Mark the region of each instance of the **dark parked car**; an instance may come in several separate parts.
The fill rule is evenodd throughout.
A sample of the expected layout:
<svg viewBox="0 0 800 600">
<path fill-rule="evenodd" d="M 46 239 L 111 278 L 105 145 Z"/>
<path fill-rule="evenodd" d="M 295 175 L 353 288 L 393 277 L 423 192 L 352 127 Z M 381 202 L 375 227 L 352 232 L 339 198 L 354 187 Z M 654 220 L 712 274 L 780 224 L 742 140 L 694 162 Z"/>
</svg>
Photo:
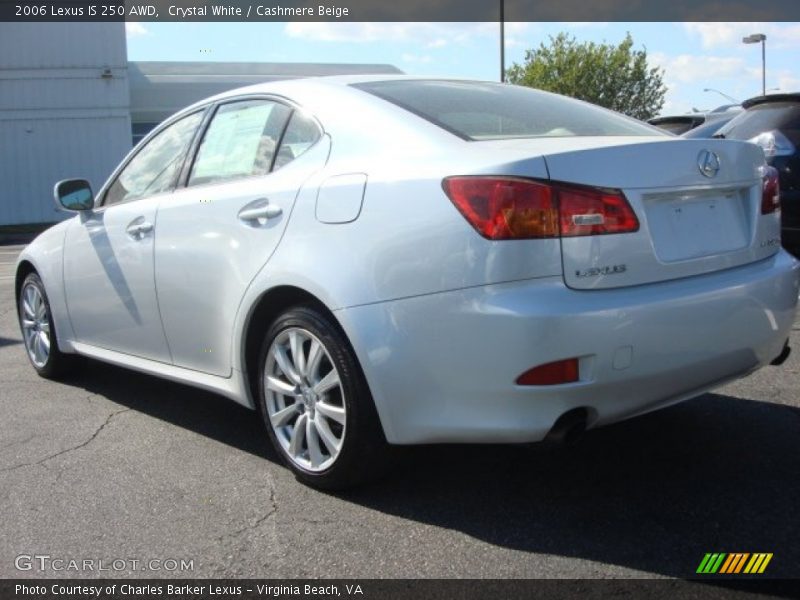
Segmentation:
<svg viewBox="0 0 800 600">
<path fill-rule="evenodd" d="M 796 93 L 774 94 L 752 98 L 742 103 L 746 110 L 733 119 L 716 133 L 715 137 L 750 141 L 763 147 L 768 163 L 779 171 L 782 218 L 782 244 L 796 255 L 800 255 L 800 149 L 800 92 Z"/>
<path fill-rule="evenodd" d="M 681 135 L 701 125 L 705 122 L 705 113 L 693 113 L 691 114 L 657 117 L 647 120 L 648 123 L 675 135 Z"/>
<path fill-rule="evenodd" d="M 741 104 L 726 104 L 709 111 L 698 111 L 681 115 L 662 116 L 649 119 L 648 123 L 676 135 L 687 137 L 687 133 L 707 125 L 713 129 L 712 123 L 716 123 L 720 126 L 742 110 Z M 691 137 L 711 137 L 715 131 L 711 131 L 708 135 L 699 135 Z"/>
<path fill-rule="evenodd" d="M 689 139 L 706 139 L 711 138 L 726 124 L 735 116 L 733 115 L 726 115 L 726 116 L 713 120 L 707 121 L 700 125 L 682 134 L 681 137 Z"/>
</svg>

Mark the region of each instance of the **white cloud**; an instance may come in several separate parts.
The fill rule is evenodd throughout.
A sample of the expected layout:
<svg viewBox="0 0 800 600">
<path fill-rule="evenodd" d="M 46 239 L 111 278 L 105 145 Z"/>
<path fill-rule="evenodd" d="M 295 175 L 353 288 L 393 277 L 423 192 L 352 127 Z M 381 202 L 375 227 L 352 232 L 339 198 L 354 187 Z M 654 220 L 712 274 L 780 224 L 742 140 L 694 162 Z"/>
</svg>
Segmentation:
<svg viewBox="0 0 800 600">
<path fill-rule="evenodd" d="M 375 42 L 409 42 L 418 43 L 431 48 L 437 48 L 452 44 L 468 44 L 477 37 L 497 36 L 499 24 L 495 23 L 444 23 L 422 22 L 409 23 L 349 22 L 291 22 L 286 24 L 284 31 L 290 37 L 312 41 L 364 43 Z M 506 32 L 510 34 L 518 34 L 528 29 L 528 23 L 506 23 Z"/>
<path fill-rule="evenodd" d="M 783 71 L 778 75 L 777 82 L 777 86 L 780 92 L 795 92 L 800 91 L 800 79 L 787 71 Z"/>
<path fill-rule="evenodd" d="M 396 23 L 336 22 L 288 22 L 285 28 L 286 34 L 291 37 L 316 41 L 331 42 L 364 42 L 387 41 L 398 41 L 411 39 L 415 24 Z"/>
<path fill-rule="evenodd" d="M 125 23 L 126 35 L 129 38 L 142 36 L 151 35 L 151 33 L 142 23 L 138 22 L 129 22 L 131 21 Z"/>
<path fill-rule="evenodd" d="M 779 49 L 795 47 L 800 47 L 800 24 L 745 22 L 730 23 L 714 22 L 692 22 L 683 24 L 684 29 L 691 35 L 699 37 L 704 48 L 711 48 L 723 46 L 743 47 L 742 38 L 753 33 L 763 33 L 767 35 L 767 47 Z"/>
<path fill-rule="evenodd" d="M 664 69 L 665 77 L 668 81 L 688 83 L 693 82 L 701 82 L 719 78 L 760 76 L 760 70 L 754 74 L 754 69 L 747 67 L 743 58 L 735 57 L 684 54 L 676 56 L 670 56 L 663 53 L 654 53 L 650 55 L 652 63 Z"/>
<path fill-rule="evenodd" d="M 567 28 L 574 29 L 595 29 L 604 28 L 608 26 L 609 22 L 566 22 L 562 24 Z"/>
</svg>

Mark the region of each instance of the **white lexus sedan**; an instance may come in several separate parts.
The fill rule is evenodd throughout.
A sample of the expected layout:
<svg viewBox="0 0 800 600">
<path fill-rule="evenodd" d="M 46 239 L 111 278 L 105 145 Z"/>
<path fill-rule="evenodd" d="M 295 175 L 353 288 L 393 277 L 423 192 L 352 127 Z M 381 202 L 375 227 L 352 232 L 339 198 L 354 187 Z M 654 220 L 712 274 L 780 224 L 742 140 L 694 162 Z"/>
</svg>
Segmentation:
<svg viewBox="0 0 800 600">
<path fill-rule="evenodd" d="M 64 180 L 55 187 L 57 205 L 77 214 L 43 233 L 21 253 L 15 274 L 18 312 L 28 356 L 39 375 L 57 378 L 78 354 L 214 391 L 260 412 L 273 445 L 300 480 L 323 489 L 352 485 L 375 473 L 391 445 L 434 443 L 515 443 L 575 437 L 579 432 L 677 403 L 785 358 L 798 298 L 798 263 L 780 249 L 780 208 L 777 176 L 756 144 L 722 140 L 683 140 L 604 109 L 549 93 L 496 83 L 363 76 L 285 81 L 239 89 L 199 102 L 165 121 L 131 152 L 96 194 L 85 180 Z"/>
</svg>

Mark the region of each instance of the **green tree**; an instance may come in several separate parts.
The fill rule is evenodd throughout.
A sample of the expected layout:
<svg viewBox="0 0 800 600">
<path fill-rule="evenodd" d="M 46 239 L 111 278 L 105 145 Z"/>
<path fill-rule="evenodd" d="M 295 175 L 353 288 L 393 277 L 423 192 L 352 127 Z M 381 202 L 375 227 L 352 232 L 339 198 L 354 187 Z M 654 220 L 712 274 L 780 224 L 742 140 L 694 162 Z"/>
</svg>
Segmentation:
<svg viewBox="0 0 800 600">
<path fill-rule="evenodd" d="M 515 63 L 507 70 L 507 82 L 554 92 L 583 100 L 644 120 L 657 115 L 663 106 L 666 87 L 663 82 L 663 72 L 660 68 L 648 66 L 646 49 L 638 50 L 633 49 L 633 40 L 629 33 L 619 45 L 592 42 L 578 43 L 575 38 L 565 33 L 561 33 L 554 37 L 550 36 L 549 45 L 542 44 L 536 49 L 526 51 L 524 63 L 520 65 Z"/>
</svg>

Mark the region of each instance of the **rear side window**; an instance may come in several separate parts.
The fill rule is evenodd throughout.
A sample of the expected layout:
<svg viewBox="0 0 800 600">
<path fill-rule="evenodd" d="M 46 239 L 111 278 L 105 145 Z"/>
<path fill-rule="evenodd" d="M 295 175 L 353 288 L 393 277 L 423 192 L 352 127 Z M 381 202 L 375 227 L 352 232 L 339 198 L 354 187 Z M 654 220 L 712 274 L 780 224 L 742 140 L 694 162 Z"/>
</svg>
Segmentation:
<svg viewBox="0 0 800 600">
<path fill-rule="evenodd" d="M 205 133 L 192 168 L 188 182 L 189 186 L 253 176 L 265 175 L 270 172 L 278 141 L 291 111 L 286 105 L 266 100 L 249 100 L 220 105 Z"/>
<path fill-rule="evenodd" d="M 730 139 L 749 140 L 762 133 L 777 130 L 781 132 L 796 145 L 800 142 L 800 102 L 768 102 L 753 106 L 737 116 L 726 125 L 718 131 L 717 135 Z"/>
<path fill-rule="evenodd" d="M 284 134 L 278 153 L 275 159 L 273 170 L 276 170 L 290 162 L 304 153 L 314 144 L 320 139 L 321 133 L 318 126 L 312 118 L 296 110 L 293 114 Z"/>
<path fill-rule="evenodd" d="M 475 140 L 540 137 L 610 136 L 651 136 L 666 135 L 638 121 L 590 104 L 525 87 L 502 84 L 433 80 L 392 80 L 351 85 L 403 108 L 466 140 Z"/>
</svg>

